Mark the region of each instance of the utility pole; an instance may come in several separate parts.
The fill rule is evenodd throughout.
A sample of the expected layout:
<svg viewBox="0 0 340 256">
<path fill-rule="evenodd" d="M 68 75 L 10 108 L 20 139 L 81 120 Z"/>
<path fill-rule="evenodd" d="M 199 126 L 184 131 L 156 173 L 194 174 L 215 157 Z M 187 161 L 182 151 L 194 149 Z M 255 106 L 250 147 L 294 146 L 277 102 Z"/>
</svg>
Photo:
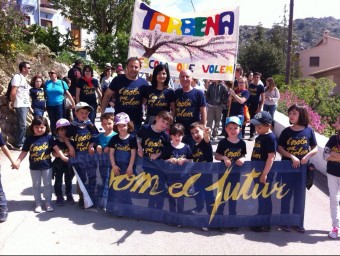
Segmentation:
<svg viewBox="0 0 340 256">
<path fill-rule="evenodd" d="M 194 6 L 193 2 L 192 1 L 192 0 L 191 1 L 191 2 L 194 12 L 196 12 Z"/>
<path fill-rule="evenodd" d="M 290 0 L 290 7 L 289 16 L 288 35 L 288 41 L 287 54 L 286 65 L 285 80 L 285 84 L 287 84 L 287 86 L 290 82 L 291 64 L 291 60 L 292 44 L 293 24 L 293 16 L 294 4 L 294 0 Z"/>
</svg>

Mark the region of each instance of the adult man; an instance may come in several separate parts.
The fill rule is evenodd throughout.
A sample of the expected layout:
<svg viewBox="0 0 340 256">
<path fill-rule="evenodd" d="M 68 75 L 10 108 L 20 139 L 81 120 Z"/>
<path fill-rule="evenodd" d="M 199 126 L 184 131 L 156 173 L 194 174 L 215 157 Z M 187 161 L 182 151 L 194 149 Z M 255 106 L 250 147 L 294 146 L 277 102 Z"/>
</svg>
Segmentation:
<svg viewBox="0 0 340 256">
<path fill-rule="evenodd" d="M 206 103 L 205 98 L 203 92 L 199 90 L 192 87 L 192 72 L 187 69 L 181 71 L 179 75 L 180 83 L 182 88 L 176 90 L 175 93 L 176 113 L 175 114 L 175 122 L 183 124 L 185 128 L 185 133 L 183 142 L 188 144 L 192 149 L 195 143 L 190 133 L 190 125 L 195 122 L 199 121 L 201 124 L 206 125 L 207 112 L 206 111 Z"/>
<path fill-rule="evenodd" d="M 248 107 L 251 120 L 254 116 L 255 116 L 255 114 L 261 111 L 263 106 L 265 97 L 264 92 L 264 88 L 260 83 L 260 79 L 262 74 L 258 72 L 255 72 L 253 78 L 253 83 L 249 85 L 248 92 L 249 90 L 250 95 L 247 102 Z M 255 138 L 254 133 L 255 135 L 255 126 L 251 124 L 250 125 L 250 135 L 249 140 L 254 140 Z"/>
<path fill-rule="evenodd" d="M 69 87 L 69 91 L 73 98 L 75 99 L 76 91 L 76 85 L 78 80 L 81 76 L 82 69 L 82 65 L 83 63 L 81 59 L 77 59 L 74 64 L 72 68 L 68 71 L 68 78 L 72 79 L 71 80 L 71 86 Z"/>
<path fill-rule="evenodd" d="M 15 74 L 11 82 L 11 87 L 12 85 L 10 96 L 10 107 L 14 107 L 16 111 L 17 123 L 17 131 L 15 145 L 14 145 L 16 149 L 21 150 L 25 139 L 26 129 L 26 120 L 28 113 L 30 105 L 29 94 L 29 85 L 27 81 L 26 82 L 26 77 L 30 74 L 31 70 L 30 64 L 27 62 L 21 62 L 19 65 L 19 73 Z"/>
<path fill-rule="evenodd" d="M 207 126 L 212 129 L 212 134 L 213 140 L 217 140 L 217 135 L 221 120 L 223 107 L 223 103 L 227 97 L 228 96 L 228 92 L 226 87 L 222 82 L 214 80 L 209 86 L 206 92 L 207 108 L 207 115 L 208 117 L 207 122 Z M 213 121 L 214 123 L 214 129 L 213 126 Z"/>
<path fill-rule="evenodd" d="M 129 115 L 130 119 L 134 123 L 135 127 L 135 131 L 138 131 L 140 127 L 143 120 L 142 105 L 142 94 L 146 86 L 149 86 L 147 81 L 143 78 L 140 78 L 138 74 L 141 68 L 141 64 L 140 60 L 136 57 L 130 57 L 127 62 L 126 73 L 118 76 L 113 79 L 108 89 L 106 90 L 101 103 L 101 110 L 103 114 L 104 112 L 109 100 L 113 96 L 115 100 L 115 113 L 124 112 Z"/>
</svg>

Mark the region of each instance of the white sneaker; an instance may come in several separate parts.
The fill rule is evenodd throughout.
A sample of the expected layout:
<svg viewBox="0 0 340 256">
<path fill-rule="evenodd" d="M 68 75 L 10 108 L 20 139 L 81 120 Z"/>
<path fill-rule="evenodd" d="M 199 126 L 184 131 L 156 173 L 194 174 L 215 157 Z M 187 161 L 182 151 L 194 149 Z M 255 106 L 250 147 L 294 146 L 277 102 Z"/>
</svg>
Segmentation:
<svg viewBox="0 0 340 256">
<path fill-rule="evenodd" d="M 333 229 L 329 232 L 328 236 L 333 239 L 336 239 L 338 236 L 338 228 L 337 227 L 333 227 Z"/>
<path fill-rule="evenodd" d="M 50 205 L 47 204 L 46 207 L 46 211 L 49 212 L 50 212 L 54 211 L 54 208 Z"/>
<path fill-rule="evenodd" d="M 42 207 L 39 205 L 37 205 L 34 210 L 35 213 L 41 213 L 42 211 Z"/>
</svg>

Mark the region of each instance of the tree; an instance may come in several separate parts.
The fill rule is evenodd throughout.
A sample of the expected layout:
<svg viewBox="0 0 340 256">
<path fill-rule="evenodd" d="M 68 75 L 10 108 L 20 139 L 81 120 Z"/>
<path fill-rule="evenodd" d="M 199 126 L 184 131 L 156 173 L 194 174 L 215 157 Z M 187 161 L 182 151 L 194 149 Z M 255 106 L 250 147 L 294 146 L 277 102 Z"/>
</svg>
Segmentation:
<svg viewBox="0 0 340 256">
<path fill-rule="evenodd" d="M 122 54 L 124 55 L 118 57 L 126 60 L 127 56 L 127 50 L 117 49 L 117 47 L 124 45 L 128 46 L 128 41 L 129 37 L 125 36 L 130 33 L 131 27 L 135 0 L 76 0 L 78 1 L 70 0 L 49 0 L 52 4 L 62 11 L 62 15 L 70 19 L 74 23 L 96 34 L 95 45 L 101 48 L 98 53 L 96 48 L 91 48 L 91 57 L 96 61 L 102 61 L 103 57 L 97 58 L 103 54 L 103 47 L 107 45 L 107 41 L 103 37 L 111 38 L 109 35 L 112 35 L 112 44 L 109 49 L 104 52 L 106 52 L 105 63 L 111 59 L 117 59 L 116 53 Z M 150 0 L 142 0 L 148 4 L 149 4 Z"/>
<path fill-rule="evenodd" d="M 220 57 L 228 59 L 230 55 L 236 56 L 236 48 L 228 48 L 228 44 L 235 44 L 235 41 L 226 41 L 225 36 L 221 36 L 208 38 L 200 37 L 195 38 L 174 36 L 173 35 L 165 34 L 158 33 L 156 30 L 154 34 L 150 33 L 152 32 L 144 31 L 136 34 L 130 41 L 130 47 L 144 50 L 143 57 L 149 58 L 155 53 L 161 53 L 167 55 L 172 61 L 177 58 L 181 58 L 184 51 L 190 56 L 191 60 L 197 59 L 201 60 L 211 56 L 216 57 L 220 56 Z"/>
</svg>

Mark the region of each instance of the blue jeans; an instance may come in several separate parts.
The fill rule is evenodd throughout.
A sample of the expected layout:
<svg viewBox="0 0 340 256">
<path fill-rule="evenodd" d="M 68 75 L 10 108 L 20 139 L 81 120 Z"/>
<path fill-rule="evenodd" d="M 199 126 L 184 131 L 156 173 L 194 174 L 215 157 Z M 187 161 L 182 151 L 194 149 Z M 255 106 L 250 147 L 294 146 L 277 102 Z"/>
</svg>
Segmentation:
<svg viewBox="0 0 340 256">
<path fill-rule="evenodd" d="M 15 108 L 16 112 L 17 122 L 17 133 L 15 146 L 20 147 L 22 147 L 24 143 L 25 139 L 26 131 L 26 119 L 29 111 L 29 107 L 18 107 L 20 108 Z"/>
<path fill-rule="evenodd" d="M 60 119 L 64 117 L 64 109 L 63 104 L 59 104 L 61 105 L 53 106 L 47 106 L 47 110 L 50 122 L 51 131 L 53 134 L 56 128 L 56 122 Z"/>
<path fill-rule="evenodd" d="M 268 105 L 264 104 L 263 109 L 263 111 L 269 112 L 269 113 L 271 116 L 273 120 L 273 124 L 274 122 L 274 114 L 277 108 L 277 105 Z"/>
<path fill-rule="evenodd" d="M 33 108 L 33 116 L 43 116 L 44 114 L 44 110 L 42 109 L 37 108 Z"/>
<path fill-rule="evenodd" d="M 3 190 L 2 184 L 1 181 L 1 171 L 0 174 L 0 213 L 4 213 L 7 212 L 8 208 L 7 210 L 7 202 L 6 198 L 5 193 Z"/>
<path fill-rule="evenodd" d="M 91 107 L 95 110 L 91 111 L 90 110 L 89 117 L 90 121 L 94 124 L 95 124 L 95 120 L 97 111 L 97 105 L 91 105 Z"/>
</svg>

